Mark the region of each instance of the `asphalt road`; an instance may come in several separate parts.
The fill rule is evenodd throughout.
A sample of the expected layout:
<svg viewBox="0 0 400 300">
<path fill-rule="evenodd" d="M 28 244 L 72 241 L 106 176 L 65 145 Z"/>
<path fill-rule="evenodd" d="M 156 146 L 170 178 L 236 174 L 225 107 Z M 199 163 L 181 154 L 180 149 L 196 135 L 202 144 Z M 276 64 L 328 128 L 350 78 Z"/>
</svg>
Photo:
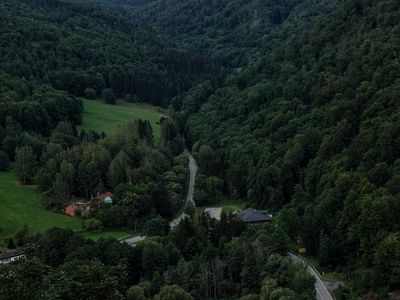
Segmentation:
<svg viewBox="0 0 400 300">
<path fill-rule="evenodd" d="M 190 152 L 185 148 L 184 153 L 188 158 L 189 160 L 189 166 L 188 164 L 190 174 L 189 181 L 188 190 L 186 199 L 186 203 L 192 203 L 195 207 L 195 203 L 193 199 L 193 198 L 195 183 L 195 178 L 197 173 L 198 167 L 196 162 L 194 158 Z M 132 236 L 134 237 L 125 238 L 120 241 L 124 242 L 133 247 L 139 242 L 145 239 L 147 237 L 143 236 Z M 173 228 L 179 224 L 184 218 L 189 217 L 188 215 L 183 212 L 180 216 L 173 220 L 169 223 L 171 229 L 172 228 Z"/>
<path fill-rule="evenodd" d="M 185 148 L 184 153 L 188 158 L 189 160 L 189 165 L 190 177 L 189 181 L 188 190 L 186 201 L 187 203 L 191 202 L 194 206 L 195 204 L 193 198 L 195 183 L 195 178 L 197 173 L 198 167 L 196 162 L 194 158 L 190 152 Z"/>
<path fill-rule="evenodd" d="M 316 281 L 315 283 L 316 297 L 317 300 L 334 300 L 321 279 L 319 272 L 300 257 L 292 253 L 288 253 L 292 260 L 307 266 L 307 269 L 310 274 L 313 275 Z M 187 203 L 191 202 L 195 205 L 193 198 L 195 183 L 195 178 L 197 173 L 198 167 L 196 162 L 194 158 L 186 148 L 184 152 L 189 160 L 189 168 L 190 174 L 188 190 L 186 201 Z M 143 236 L 134 236 L 136 237 L 127 238 L 122 241 L 134 247 L 138 241 L 139 242 L 146 238 Z M 170 222 L 170 227 L 172 228 L 178 225 L 187 215 L 183 212 L 179 217 Z"/>
<path fill-rule="evenodd" d="M 312 275 L 313 275 L 316 281 L 315 283 L 316 297 L 317 300 L 333 300 L 332 296 L 331 295 L 321 279 L 320 276 L 319 272 L 300 257 L 291 253 L 287 253 L 293 260 L 293 261 L 306 265 L 307 267 L 308 272 Z"/>
<path fill-rule="evenodd" d="M 193 197 L 195 185 L 195 178 L 197 173 L 198 167 L 196 162 L 194 158 L 190 152 L 185 148 L 184 153 L 188 158 L 189 160 L 189 166 L 188 164 L 189 170 L 189 182 L 187 195 L 186 199 L 186 203 L 192 203 L 194 207 L 195 205 L 195 201 L 194 203 Z M 169 223 L 171 229 L 172 228 L 173 228 L 179 224 L 184 218 L 188 217 L 189 216 L 184 213 L 182 213 L 179 217 L 173 220 Z"/>
</svg>

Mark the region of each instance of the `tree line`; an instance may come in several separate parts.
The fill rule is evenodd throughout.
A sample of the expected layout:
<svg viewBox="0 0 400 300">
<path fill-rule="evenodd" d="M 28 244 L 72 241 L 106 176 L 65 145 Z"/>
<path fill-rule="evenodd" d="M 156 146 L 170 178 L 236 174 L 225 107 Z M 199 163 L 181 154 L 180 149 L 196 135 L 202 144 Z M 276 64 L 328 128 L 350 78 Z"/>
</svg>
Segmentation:
<svg viewBox="0 0 400 300">
<path fill-rule="evenodd" d="M 170 232 L 163 230 L 155 220 L 149 228 L 153 228 L 152 236 L 133 247 L 114 239 L 101 239 L 96 242 L 86 239 L 70 230 L 55 228 L 36 234 L 31 234 L 26 226 L 16 235 L 15 242 L 18 246 L 23 247 L 27 257 L 13 264 L 0 266 L 0 291 L 3 299 L 123 299 L 132 300 L 157 299 L 161 300 L 174 299 L 237 299 L 246 300 L 311 299 L 315 297 L 314 278 L 305 271 L 305 266 L 293 264 L 285 254 L 289 246 L 288 237 L 280 230 L 268 225 L 252 228 L 246 232 L 242 223 L 229 216 L 224 215 L 218 223 L 204 215 L 193 221 L 186 219 Z"/>
<path fill-rule="evenodd" d="M 162 130 L 161 139 L 164 146 L 159 146 L 153 142 L 152 129 L 149 122 L 137 119 L 121 126 L 118 133 L 112 137 L 103 138 L 95 133 L 88 133 L 82 132 L 78 135 L 75 129 L 70 123 L 62 122 L 54 129 L 48 143 L 42 142 L 36 149 L 29 145 L 16 148 L 15 167 L 18 178 L 22 184 L 37 184 L 45 208 L 60 212 L 69 204 L 81 199 L 85 201 L 93 199 L 99 194 L 109 191 L 113 192 L 113 205 L 93 206 L 90 214 L 85 216 L 87 223 L 92 230 L 107 228 L 116 229 L 120 228 L 135 229 L 143 227 L 146 221 L 158 215 L 168 220 L 183 205 L 186 182 L 188 175 L 186 158 L 182 153 L 184 147 L 178 135 L 165 135 L 174 124 L 165 118 L 161 123 Z"/>
</svg>

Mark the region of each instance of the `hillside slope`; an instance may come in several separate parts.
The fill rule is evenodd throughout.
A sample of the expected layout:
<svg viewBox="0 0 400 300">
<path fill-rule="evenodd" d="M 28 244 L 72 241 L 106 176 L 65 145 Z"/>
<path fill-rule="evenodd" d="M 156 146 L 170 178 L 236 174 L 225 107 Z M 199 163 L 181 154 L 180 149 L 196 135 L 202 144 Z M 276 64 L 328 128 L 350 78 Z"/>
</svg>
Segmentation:
<svg viewBox="0 0 400 300">
<path fill-rule="evenodd" d="M 112 88 L 118 97 L 123 97 L 129 94 L 137 96 L 139 100 L 159 105 L 166 99 L 187 89 L 197 82 L 211 77 L 208 71 L 214 67 L 205 59 L 188 55 L 171 47 L 167 40 L 154 32 L 141 26 L 135 25 L 118 15 L 92 4 L 79 4 L 66 1 L 29 0 L 15 1 L 6 0 L 0 6 L 1 16 L 0 48 L 1 50 L 0 69 L 13 76 L 49 83 L 56 89 L 63 90 L 78 96 L 84 95 L 86 88 L 94 89 L 98 96 L 104 88 Z"/>
<path fill-rule="evenodd" d="M 400 46 L 400 2 L 387 0 L 373 1 L 344 0 L 336 11 L 320 16 L 309 24 L 299 20 L 274 32 L 271 36 L 271 47 L 256 62 L 229 78 L 223 88 L 198 95 L 201 86 L 176 100 L 190 115 L 186 125 L 187 141 L 191 142 L 206 176 L 217 176 L 225 180 L 227 191 L 234 196 L 245 197 L 250 205 L 282 211 L 278 221 L 293 237 L 304 242 L 310 254 L 318 256 L 322 264 L 347 271 L 347 275 L 356 282 L 355 288 L 360 292 L 388 285 L 388 289 L 396 289 L 400 283 L 395 265 L 399 263 L 400 240 L 398 233 L 400 226 L 400 197 L 398 185 L 400 181 L 399 107 L 397 101 L 400 95 L 400 66 L 399 62 Z M 196 104 L 204 103 L 196 114 L 192 111 L 194 99 Z M 181 112 L 177 116 L 186 116 Z"/>
<path fill-rule="evenodd" d="M 170 36 L 178 45 L 195 53 L 207 54 L 227 66 L 232 67 L 243 66 L 252 61 L 255 56 L 261 54 L 270 42 L 269 34 L 284 23 L 286 19 L 305 18 L 320 14 L 323 11 L 332 9 L 337 1 L 315 1 L 295 0 L 285 1 L 269 0 L 265 1 L 253 0 L 221 0 L 217 1 L 197 0 L 180 1 L 176 0 L 157 0 L 141 6 L 135 5 L 129 12 L 135 20 L 142 20 L 143 24 L 151 25 L 158 30 Z"/>
</svg>

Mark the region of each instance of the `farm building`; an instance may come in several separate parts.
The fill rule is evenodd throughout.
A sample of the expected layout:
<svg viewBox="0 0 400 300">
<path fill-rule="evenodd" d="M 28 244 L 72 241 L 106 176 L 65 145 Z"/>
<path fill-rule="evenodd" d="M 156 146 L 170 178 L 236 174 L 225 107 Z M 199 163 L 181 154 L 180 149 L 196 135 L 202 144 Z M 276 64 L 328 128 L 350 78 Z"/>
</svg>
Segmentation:
<svg viewBox="0 0 400 300">
<path fill-rule="evenodd" d="M 25 256 L 21 251 L 17 250 L 9 250 L 11 251 L 4 252 L 0 252 L 0 265 L 3 264 L 7 264 L 18 260 L 22 258 L 25 258 Z"/>
<path fill-rule="evenodd" d="M 64 210 L 65 214 L 73 217 L 79 215 L 83 216 L 87 216 L 92 208 L 100 206 L 104 204 L 112 204 L 112 198 L 113 194 L 110 192 L 105 192 L 107 193 L 99 194 L 94 198 L 90 201 L 82 201 L 74 202 L 68 205 Z"/>
<path fill-rule="evenodd" d="M 69 204 L 65 209 L 65 214 L 70 216 L 83 215 L 89 211 L 90 209 L 90 203 L 85 201 L 79 201 Z"/>
</svg>

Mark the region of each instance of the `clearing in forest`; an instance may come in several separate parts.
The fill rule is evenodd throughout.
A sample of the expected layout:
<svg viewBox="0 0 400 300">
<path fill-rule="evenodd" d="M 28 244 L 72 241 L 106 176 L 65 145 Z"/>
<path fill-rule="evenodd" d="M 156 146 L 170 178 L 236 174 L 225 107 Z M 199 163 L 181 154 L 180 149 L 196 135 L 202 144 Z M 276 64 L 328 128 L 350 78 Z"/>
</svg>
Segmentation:
<svg viewBox="0 0 400 300">
<path fill-rule="evenodd" d="M 134 104 L 122 102 L 118 102 L 113 105 L 102 102 L 99 100 L 93 100 L 83 99 L 84 111 L 82 123 L 78 128 L 78 130 L 83 130 L 88 131 L 92 130 L 100 133 L 103 131 L 110 136 L 116 133 L 119 126 L 132 120 L 138 118 L 145 120 L 149 120 L 152 127 L 155 141 L 158 141 L 160 134 L 160 127 L 159 123 L 160 119 L 164 114 L 158 110 L 160 109 L 151 105 L 141 104 Z"/>
</svg>

